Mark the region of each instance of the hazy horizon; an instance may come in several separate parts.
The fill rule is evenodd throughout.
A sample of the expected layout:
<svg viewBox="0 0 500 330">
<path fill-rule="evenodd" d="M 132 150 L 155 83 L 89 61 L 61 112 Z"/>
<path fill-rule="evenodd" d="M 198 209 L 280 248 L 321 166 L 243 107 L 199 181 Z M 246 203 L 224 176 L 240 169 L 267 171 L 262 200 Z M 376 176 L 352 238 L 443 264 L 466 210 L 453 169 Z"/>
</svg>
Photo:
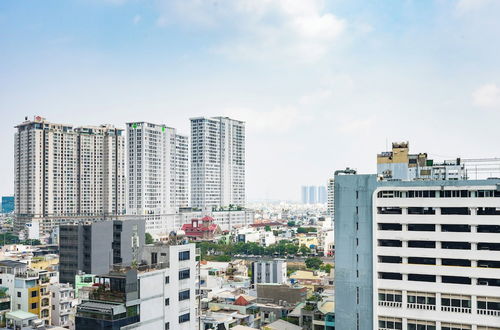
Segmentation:
<svg viewBox="0 0 500 330">
<path fill-rule="evenodd" d="M 299 200 L 301 185 L 324 185 L 335 170 L 349 166 L 363 173 L 375 173 L 376 154 L 389 148 L 392 141 L 410 141 L 410 152 L 426 152 L 434 159 L 498 157 L 500 153 L 492 145 L 500 136 L 496 123 L 500 120 L 500 67 L 497 62 L 500 51 L 500 2 L 492 0 L 369 2 L 364 1 L 238 0 L 201 1 L 197 0 L 123 0 L 19 1 L 8 0 L 0 2 L 0 112 L 2 119 L 0 142 L 3 158 L 0 164 L 0 195 L 13 194 L 14 126 L 37 114 L 50 121 L 78 125 L 112 124 L 125 129 L 125 122 L 146 121 L 176 127 L 182 134 L 189 134 L 189 117 L 225 115 L 246 122 L 247 200 Z"/>
</svg>

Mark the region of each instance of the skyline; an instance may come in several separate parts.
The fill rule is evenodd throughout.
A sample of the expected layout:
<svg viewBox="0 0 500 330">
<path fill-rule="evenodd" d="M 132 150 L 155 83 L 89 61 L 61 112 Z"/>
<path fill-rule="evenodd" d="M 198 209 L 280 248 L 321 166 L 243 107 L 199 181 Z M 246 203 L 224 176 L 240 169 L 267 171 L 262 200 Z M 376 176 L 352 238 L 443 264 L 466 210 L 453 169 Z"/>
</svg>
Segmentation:
<svg viewBox="0 0 500 330">
<path fill-rule="evenodd" d="M 500 3 L 488 0 L 436 1 L 406 1 L 395 4 L 366 4 L 361 1 L 290 1 L 229 1 L 203 2 L 192 0 L 177 1 L 75 0 L 62 5 L 53 0 L 42 3 L 5 1 L 0 4 L 0 38 L 3 50 L 0 54 L 0 111 L 3 125 L 0 136 L 4 160 L 1 164 L 0 194 L 13 194 L 14 172 L 13 166 L 14 126 L 38 114 L 51 122 L 84 125 L 111 124 L 124 129 L 126 122 L 147 121 L 177 128 L 181 134 L 189 134 L 189 117 L 224 115 L 247 123 L 247 200 L 267 199 L 299 200 L 301 185 L 324 185 L 335 170 L 349 166 L 363 173 L 376 173 L 376 153 L 389 149 L 392 141 L 410 140 L 411 152 L 426 152 L 435 159 L 486 157 L 500 156 L 488 146 L 500 136 L 495 124 L 500 118 L 500 69 L 496 63 L 500 45 L 494 42 L 500 35 Z"/>
</svg>

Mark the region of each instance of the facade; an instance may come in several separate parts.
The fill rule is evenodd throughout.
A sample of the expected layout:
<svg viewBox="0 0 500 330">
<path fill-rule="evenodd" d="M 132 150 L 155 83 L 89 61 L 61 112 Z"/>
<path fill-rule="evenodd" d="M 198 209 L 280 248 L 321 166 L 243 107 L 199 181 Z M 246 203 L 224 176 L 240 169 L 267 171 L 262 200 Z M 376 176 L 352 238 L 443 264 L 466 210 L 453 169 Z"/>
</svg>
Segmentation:
<svg viewBox="0 0 500 330">
<path fill-rule="evenodd" d="M 107 275 L 96 276 L 95 280 L 99 288 L 91 294 L 91 299 L 83 302 L 77 308 L 76 329 L 173 329 L 188 330 L 195 329 L 197 319 L 196 300 L 196 277 L 195 244 L 181 244 L 161 245 L 146 245 L 142 250 L 140 263 L 135 267 L 116 267 Z"/>
<path fill-rule="evenodd" d="M 21 311 L 35 314 L 42 320 L 45 325 L 49 325 L 51 320 L 51 300 L 49 288 L 52 274 L 47 271 L 29 269 L 26 264 L 20 262 L 8 260 L 0 261 L 0 280 L 1 286 L 6 288 L 7 292 L 10 297 L 10 307 L 12 311 Z"/>
<path fill-rule="evenodd" d="M 334 221 L 334 180 L 335 179 L 331 178 L 328 180 L 327 191 L 327 215 L 329 215 Z"/>
<path fill-rule="evenodd" d="M 76 310 L 75 306 L 76 306 L 77 299 L 75 297 L 75 291 L 70 284 L 67 283 L 65 284 L 56 283 L 49 286 L 49 291 L 51 294 L 51 303 L 52 307 L 51 316 L 51 325 L 70 328 L 70 329 L 74 329 L 74 317 Z"/>
<path fill-rule="evenodd" d="M 50 123 L 37 115 L 32 121 L 27 120 L 16 126 L 15 143 L 15 231 L 25 230 L 25 225 L 36 219 L 40 221 L 40 232 L 45 235 L 50 234 L 51 230 L 61 223 L 83 218 L 102 217 L 108 215 L 124 214 L 125 208 L 125 161 L 124 157 L 125 145 L 123 130 L 107 125 L 96 127 L 91 126 L 74 128 L 70 125 Z"/>
<path fill-rule="evenodd" d="M 244 122 L 224 117 L 209 118 L 199 117 L 191 119 L 191 203 L 193 207 L 202 209 L 209 208 L 218 208 L 231 205 L 245 206 L 245 126 Z"/>
<path fill-rule="evenodd" d="M 286 283 L 287 279 L 287 265 L 286 260 L 282 259 L 273 259 L 275 260 L 263 261 L 258 261 L 252 262 L 252 284 L 256 285 L 260 283 L 274 283 L 281 284 Z"/>
<path fill-rule="evenodd" d="M 308 204 L 309 199 L 308 190 L 308 186 L 302 186 L 301 189 L 301 200 L 302 204 Z"/>
<path fill-rule="evenodd" d="M 161 215 L 176 213 L 180 208 L 189 206 L 189 166 L 188 137 L 177 133 L 176 129 L 170 127 L 144 122 L 127 123 L 128 191 L 127 214 L 144 216 L 146 223 L 146 231 L 155 230 L 165 218 Z"/>
<path fill-rule="evenodd" d="M 104 274 L 108 273 L 113 264 L 120 264 L 129 265 L 138 259 L 140 249 L 144 244 L 145 236 L 144 221 L 140 220 L 111 220 L 99 222 L 60 225 L 60 262 L 59 266 L 60 278 L 60 283 L 68 283 L 75 284 L 75 276 L 83 272 L 87 274 Z"/>
<path fill-rule="evenodd" d="M 335 177 L 336 200 L 336 257 L 335 261 L 336 293 L 336 324 L 339 329 L 463 329 L 479 330 L 500 328 L 500 283 L 498 279 L 500 264 L 499 246 L 500 234 L 499 224 L 500 190 L 500 179 L 475 180 L 377 181 L 376 175 L 349 175 Z"/>
<path fill-rule="evenodd" d="M 10 213 L 14 212 L 15 206 L 15 201 L 14 196 L 2 196 L 1 206 L 2 208 L 2 213 Z"/>
</svg>

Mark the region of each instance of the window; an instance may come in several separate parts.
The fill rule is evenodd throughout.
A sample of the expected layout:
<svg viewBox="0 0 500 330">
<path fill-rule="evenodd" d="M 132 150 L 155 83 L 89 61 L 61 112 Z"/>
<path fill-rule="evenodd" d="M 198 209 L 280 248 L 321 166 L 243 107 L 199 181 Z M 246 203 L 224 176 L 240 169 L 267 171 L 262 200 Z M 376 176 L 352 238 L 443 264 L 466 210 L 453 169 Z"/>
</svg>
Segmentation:
<svg viewBox="0 0 500 330">
<path fill-rule="evenodd" d="M 435 225 L 433 224 L 408 224 L 408 231 L 435 231 Z"/>
<path fill-rule="evenodd" d="M 435 310 L 436 300 L 435 295 L 434 293 L 418 292 L 408 292 L 407 297 L 407 308 L 418 309 L 431 310 Z"/>
<path fill-rule="evenodd" d="M 444 207 L 442 208 L 441 209 L 441 214 L 444 215 L 470 215 L 470 209 L 467 207 Z M 479 211 L 478 209 L 478 213 L 479 215 Z"/>
<path fill-rule="evenodd" d="M 179 318 L 179 323 L 182 323 L 190 321 L 190 313 L 185 313 L 187 314 L 180 315 Z"/>
<path fill-rule="evenodd" d="M 169 306 L 169 298 L 166 298 L 165 301 L 165 306 Z"/>
<path fill-rule="evenodd" d="M 379 290 L 378 295 L 379 305 L 381 306 L 394 307 L 401 307 L 402 301 L 402 292 L 400 291 L 388 290 Z"/>
<path fill-rule="evenodd" d="M 469 296 L 455 295 L 443 294 L 441 300 L 441 307 L 442 311 L 454 312 L 461 313 L 471 313 L 471 297 Z"/>
<path fill-rule="evenodd" d="M 402 226 L 401 224 L 391 223 L 379 223 L 378 226 L 379 230 L 387 230 L 400 231 L 402 230 Z"/>
<path fill-rule="evenodd" d="M 32 291 L 31 293 L 31 297 L 37 297 L 38 293 L 37 291 Z"/>
<path fill-rule="evenodd" d="M 190 269 L 186 269 L 179 271 L 179 280 L 187 279 L 190 278 Z"/>
<path fill-rule="evenodd" d="M 470 267 L 471 265 L 471 261 L 466 259 L 442 259 L 442 265 L 449 266 L 459 266 Z M 481 267 L 480 265 L 479 267 Z"/>
<path fill-rule="evenodd" d="M 379 256 L 378 259 L 380 263 L 402 263 L 402 257 L 392 256 Z"/>
<path fill-rule="evenodd" d="M 169 322 L 166 322 L 165 325 L 165 330 L 170 330 L 170 326 Z"/>
<path fill-rule="evenodd" d="M 21 297 L 21 292 L 17 292 L 17 297 Z"/>
<path fill-rule="evenodd" d="M 408 280 L 410 281 L 414 281 L 431 282 L 436 282 L 436 276 L 434 275 L 413 274 L 412 274 L 408 274 Z"/>
<path fill-rule="evenodd" d="M 391 240 L 381 239 L 379 240 L 378 241 L 378 246 L 380 246 L 385 247 L 383 246 L 390 247 L 402 247 L 402 241 L 400 240 Z"/>
<path fill-rule="evenodd" d="M 380 279 L 395 280 L 402 280 L 402 274 L 400 273 L 381 272 L 379 272 L 379 273 L 379 277 Z"/>
<path fill-rule="evenodd" d="M 407 323 L 407 329 L 410 330 L 436 330 L 436 327 L 435 322 L 431 321 L 412 320 L 408 320 Z"/>
<path fill-rule="evenodd" d="M 402 328 L 402 319 L 398 318 L 379 317 L 378 322 L 378 328 L 384 330 L 389 329 L 393 330 L 393 329 L 397 330 L 401 330 Z"/>
<path fill-rule="evenodd" d="M 431 258 L 413 257 L 408 257 L 408 263 L 411 264 L 421 264 L 430 265 L 434 265 L 436 264 L 436 260 L 435 258 Z"/>
<path fill-rule="evenodd" d="M 478 260 L 477 265 L 478 263 L 478 267 L 487 268 L 500 268 L 500 261 L 494 261 L 482 260 Z"/>
<path fill-rule="evenodd" d="M 31 309 L 36 309 L 37 307 L 37 303 L 32 303 L 31 305 Z"/>
<path fill-rule="evenodd" d="M 471 226 L 469 225 L 448 225 L 444 224 L 442 225 L 441 226 L 441 231 L 444 232 L 470 232 L 471 230 Z"/>
<path fill-rule="evenodd" d="M 441 248 L 444 249 L 455 249 L 470 250 L 471 248 L 471 243 L 467 242 L 442 242 L 441 244 Z"/>
<path fill-rule="evenodd" d="M 165 279 L 165 284 L 169 284 L 169 276 L 166 276 Z"/>
<path fill-rule="evenodd" d="M 418 240 L 420 241 L 408 241 L 408 247 L 413 248 L 435 248 L 435 242 L 433 241 L 422 241 Z"/>
<path fill-rule="evenodd" d="M 446 323 L 442 323 L 441 329 L 444 330 L 469 330 L 471 329 L 471 325 L 462 324 Z"/>
<path fill-rule="evenodd" d="M 179 293 L 179 301 L 186 300 L 190 298 L 190 291 L 188 288 L 187 290 L 181 291 Z"/>
<path fill-rule="evenodd" d="M 409 215 L 434 215 L 436 212 L 434 208 L 422 207 L 409 207 L 408 210 L 407 209 Z"/>
<path fill-rule="evenodd" d="M 494 297 L 477 297 L 477 302 L 478 314 L 483 315 L 500 315 L 500 298 Z"/>
<path fill-rule="evenodd" d="M 189 260 L 190 258 L 190 252 L 189 250 L 187 251 L 183 251 L 179 252 L 179 261 Z"/>
</svg>

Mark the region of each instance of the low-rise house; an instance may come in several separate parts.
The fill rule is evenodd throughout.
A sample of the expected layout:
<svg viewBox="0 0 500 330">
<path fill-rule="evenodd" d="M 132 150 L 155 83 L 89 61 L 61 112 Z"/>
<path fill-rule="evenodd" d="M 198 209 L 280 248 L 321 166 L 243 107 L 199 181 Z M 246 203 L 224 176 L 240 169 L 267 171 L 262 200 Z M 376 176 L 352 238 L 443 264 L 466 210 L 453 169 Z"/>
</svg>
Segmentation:
<svg viewBox="0 0 500 330">
<path fill-rule="evenodd" d="M 293 285 L 268 283 L 266 284 L 257 284 L 257 296 L 259 300 L 265 301 L 276 304 L 281 305 L 295 305 L 300 302 L 304 302 L 307 297 L 308 290 L 304 287 L 299 285 Z"/>
<path fill-rule="evenodd" d="M 197 240 L 213 240 L 216 235 L 220 235 L 222 232 L 219 226 L 214 222 L 214 217 L 206 216 L 200 219 L 192 219 L 190 224 L 186 224 L 182 225 L 182 229 L 185 233 L 186 237 Z"/>
<path fill-rule="evenodd" d="M 286 321 L 282 320 L 278 320 L 274 322 L 262 327 L 262 330 L 302 330 L 302 327 L 296 325 Z"/>
</svg>

